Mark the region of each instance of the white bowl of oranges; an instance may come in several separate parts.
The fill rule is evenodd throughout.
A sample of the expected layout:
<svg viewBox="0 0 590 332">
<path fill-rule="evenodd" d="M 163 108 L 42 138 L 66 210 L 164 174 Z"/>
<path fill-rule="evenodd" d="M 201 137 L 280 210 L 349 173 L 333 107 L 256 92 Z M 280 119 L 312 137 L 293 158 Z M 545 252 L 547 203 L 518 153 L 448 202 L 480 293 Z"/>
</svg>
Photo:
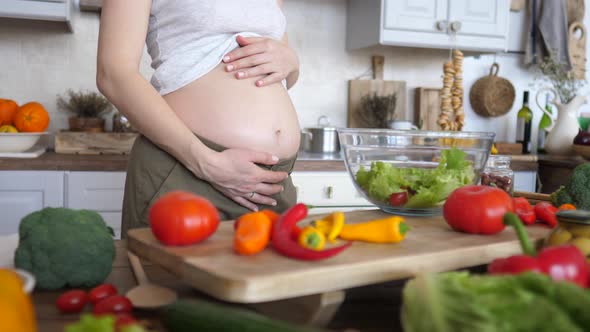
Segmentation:
<svg viewBox="0 0 590 332">
<path fill-rule="evenodd" d="M 24 104 L 19 107 L 14 101 L 7 99 L 0 99 L 0 152 L 21 152 L 26 151 L 33 147 L 46 132 L 50 120 L 47 112 L 41 104 L 36 102 L 31 102 Z"/>
</svg>

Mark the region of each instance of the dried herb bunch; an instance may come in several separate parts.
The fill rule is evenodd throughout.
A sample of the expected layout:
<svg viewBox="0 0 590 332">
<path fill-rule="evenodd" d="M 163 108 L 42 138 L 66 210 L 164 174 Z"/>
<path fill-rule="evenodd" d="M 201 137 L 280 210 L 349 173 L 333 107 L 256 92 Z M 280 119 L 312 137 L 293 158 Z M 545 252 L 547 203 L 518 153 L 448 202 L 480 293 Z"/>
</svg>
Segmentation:
<svg viewBox="0 0 590 332">
<path fill-rule="evenodd" d="M 397 98 L 396 94 L 392 94 L 383 96 L 380 96 L 375 93 L 372 95 L 366 95 L 362 97 L 360 104 L 360 112 L 357 112 L 357 120 L 369 127 L 382 128 L 386 128 L 388 124 L 388 121 L 393 120 L 395 113 Z"/>
<path fill-rule="evenodd" d="M 566 64 L 560 60 L 555 52 L 550 52 L 550 56 L 544 58 L 544 59 L 539 65 L 540 70 L 549 80 L 558 94 L 562 104 L 567 104 L 576 96 L 578 91 L 584 86 L 585 81 L 575 79 L 573 71 L 569 71 Z"/>
<path fill-rule="evenodd" d="M 67 96 L 58 96 L 57 103 L 58 108 L 64 111 L 71 113 L 80 118 L 95 118 L 111 110 L 112 106 L 108 100 L 102 95 L 96 92 L 74 91 L 70 89 L 66 93 Z"/>
</svg>

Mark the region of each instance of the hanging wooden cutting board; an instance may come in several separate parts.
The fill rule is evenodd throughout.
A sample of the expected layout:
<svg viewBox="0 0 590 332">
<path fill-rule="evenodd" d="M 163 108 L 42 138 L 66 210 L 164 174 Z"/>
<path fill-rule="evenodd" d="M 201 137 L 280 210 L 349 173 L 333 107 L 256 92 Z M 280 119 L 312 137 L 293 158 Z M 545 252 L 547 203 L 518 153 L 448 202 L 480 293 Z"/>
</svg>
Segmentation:
<svg viewBox="0 0 590 332">
<path fill-rule="evenodd" d="M 441 88 L 435 88 L 417 87 L 415 91 L 414 112 L 414 123 L 422 130 L 436 131 L 441 129 L 438 123 L 441 102 L 440 100 Z"/>
<path fill-rule="evenodd" d="M 406 81 L 401 81 L 383 80 L 383 76 L 384 56 L 373 56 L 373 79 L 369 80 L 349 80 L 349 87 L 348 110 L 348 127 L 353 128 L 364 128 L 369 127 L 359 118 L 358 113 L 362 112 L 361 105 L 361 100 L 364 96 L 371 95 L 375 93 L 379 96 L 384 96 L 392 94 L 396 94 L 397 100 L 395 110 L 395 119 L 405 118 L 406 112 Z M 391 120 L 394 118 L 391 114 L 388 118 Z"/>
</svg>

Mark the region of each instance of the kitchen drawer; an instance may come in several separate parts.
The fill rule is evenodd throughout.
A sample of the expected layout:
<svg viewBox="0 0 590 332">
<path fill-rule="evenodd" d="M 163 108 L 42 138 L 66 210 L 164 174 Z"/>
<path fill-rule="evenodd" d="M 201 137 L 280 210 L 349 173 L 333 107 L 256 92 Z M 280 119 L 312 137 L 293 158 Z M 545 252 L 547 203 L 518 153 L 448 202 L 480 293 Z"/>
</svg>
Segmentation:
<svg viewBox="0 0 590 332">
<path fill-rule="evenodd" d="M 0 174 L 0 209 L 1 213 L 0 224 L 0 235 L 4 235 L 17 233 L 20 222 L 22 218 L 31 213 L 46 207 L 61 207 L 63 204 L 63 172 L 57 171 L 2 171 Z"/>
<path fill-rule="evenodd" d="M 88 209 L 100 212 L 120 212 L 122 208 L 125 178 L 126 172 L 68 172 L 66 175 L 66 193 L 65 206 L 69 208 L 78 209 Z"/>
<path fill-rule="evenodd" d="M 346 172 L 293 172 L 291 175 L 298 194 L 298 201 L 318 207 L 329 206 L 374 206 L 364 198 L 356 189 L 348 173 Z"/>
</svg>

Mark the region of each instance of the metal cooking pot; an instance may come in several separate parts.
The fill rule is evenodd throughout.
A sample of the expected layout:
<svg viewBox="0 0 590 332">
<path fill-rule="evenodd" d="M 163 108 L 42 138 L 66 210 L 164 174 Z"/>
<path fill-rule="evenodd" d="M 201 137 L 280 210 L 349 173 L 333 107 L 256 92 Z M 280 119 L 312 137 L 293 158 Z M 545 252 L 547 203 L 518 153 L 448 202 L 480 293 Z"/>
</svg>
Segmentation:
<svg viewBox="0 0 590 332">
<path fill-rule="evenodd" d="M 318 120 L 318 127 L 306 128 L 301 132 L 301 146 L 300 150 L 315 153 L 336 153 L 340 151 L 340 146 L 338 137 L 337 128 L 329 126 L 329 119 L 325 116 L 321 116 Z"/>
</svg>

